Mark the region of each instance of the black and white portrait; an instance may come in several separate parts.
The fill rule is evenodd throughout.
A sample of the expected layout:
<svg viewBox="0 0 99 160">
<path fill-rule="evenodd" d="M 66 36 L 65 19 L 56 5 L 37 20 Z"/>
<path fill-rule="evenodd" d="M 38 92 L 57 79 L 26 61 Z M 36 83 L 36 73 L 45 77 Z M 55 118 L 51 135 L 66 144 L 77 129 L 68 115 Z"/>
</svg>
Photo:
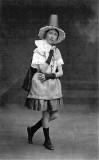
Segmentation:
<svg viewBox="0 0 99 160">
<path fill-rule="evenodd" d="M 99 80 L 99 59 L 98 50 L 99 28 L 98 24 L 99 18 L 99 4 L 98 0 L 0 0 L 0 160 L 89 160 L 95 160 L 99 159 L 98 155 L 99 145 L 98 147 L 99 108 L 98 104 L 99 98 L 98 84 Z"/>
</svg>

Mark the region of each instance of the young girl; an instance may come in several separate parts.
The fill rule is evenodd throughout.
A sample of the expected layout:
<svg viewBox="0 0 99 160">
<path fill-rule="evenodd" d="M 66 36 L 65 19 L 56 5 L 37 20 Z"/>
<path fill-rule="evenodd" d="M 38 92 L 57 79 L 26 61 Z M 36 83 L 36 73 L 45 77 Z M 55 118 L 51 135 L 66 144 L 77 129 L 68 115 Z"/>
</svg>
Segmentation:
<svg viewBox="0 0 99 160">
<path fill-rule="evenodd" d="M 29 125 L 27 128 L 28 138 L 28 142 L 31 144 L 35 132 L 41 127 L 43 127 L 44 137 L 45 135 L 45 140 L 44 144 L 45 148 L 52 150 L 54 149 L 54 147 L 51 141 L 49 134 L 49 122 L 57 118 L 58 114 L 58 110 L 59 110 L 62 104 L 62 96 L 60 79 L 59 78 L 63 75 L 63 71 L 62 68 L 63 62 L 60 51 L 59 50 L 55 45 L 65 39 L 65 32 L 61 29 L 59 28 L 57 23 L 58 21 L 58 16 L 56 15 L 51 15 L 50 20 L 50 25 L 41 28 L 38 35 L 41 40 L 36 40 L 35 43 L 36 47 L 34 51 L 31 66 L 32 68 L 36 69 L 36 71 L 32 79 L 32 84 L 29 92 L 27 97 L 26 104 L 28 108 L 38 111 L 42 111 L 42 118 L 34 125 L 30 127 Z"/>
</svg>

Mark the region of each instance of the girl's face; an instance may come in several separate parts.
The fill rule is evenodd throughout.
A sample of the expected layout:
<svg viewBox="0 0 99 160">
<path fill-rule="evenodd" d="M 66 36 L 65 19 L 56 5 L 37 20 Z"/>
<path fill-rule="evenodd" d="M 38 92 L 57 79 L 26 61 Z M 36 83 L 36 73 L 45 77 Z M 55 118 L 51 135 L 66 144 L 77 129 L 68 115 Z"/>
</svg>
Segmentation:
<svg viewBox="0 0 99 160">
<path fill-rule="evenodd" d="M 54 44 L 58 37 L 58 32 L 56 30 L 52 29 L 53 30 L 49 30 L 46 34 L 46 39 L 48 43 L 52 45 L 53 44 Z"/>
</svg>

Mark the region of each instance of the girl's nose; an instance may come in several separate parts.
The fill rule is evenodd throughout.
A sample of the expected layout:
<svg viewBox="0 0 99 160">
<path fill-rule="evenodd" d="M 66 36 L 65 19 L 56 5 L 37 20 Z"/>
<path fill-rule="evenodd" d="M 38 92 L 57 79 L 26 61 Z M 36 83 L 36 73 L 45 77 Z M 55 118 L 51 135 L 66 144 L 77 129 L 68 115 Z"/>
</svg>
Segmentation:
<svg viewBox="0 0 99 160">
<path fill-rule="evenodd" d="M 54 36 L 52 34 L 51 39 L 54 39 Z"/>
</svg>

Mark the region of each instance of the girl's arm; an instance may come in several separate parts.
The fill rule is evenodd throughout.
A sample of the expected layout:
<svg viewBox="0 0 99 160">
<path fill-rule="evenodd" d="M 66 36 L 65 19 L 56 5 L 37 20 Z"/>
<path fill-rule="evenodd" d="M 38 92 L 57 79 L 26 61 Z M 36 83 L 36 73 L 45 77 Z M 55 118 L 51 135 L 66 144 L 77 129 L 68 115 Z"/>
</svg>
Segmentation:
<svg viewBox="0 0 99 160">
<path fill-rule="evenodd" d="M 44 73 L 46 74 L 43 73 L 39 74 L 39 78 L 42 82 L 49 79 L 53 79 L 61 77 L 63 74 L 62 66 L 58 66 L 58 72 L 49 74 Z"/>
<path fill-rule="evenodd" d="M 62 76 L 63 74 L 62 66 L 60 66 L 62 65 L 58 66 L 57 70 L 59 70 L 55 73 L 45 74 L 45 80 L 58 78 Z"/>
<path fill-rule="evenodd" d="M 59 66 L 58 67 L 58 72 L 55 73 L 56 77 L 57 78 L 58 78 L 62 76 L 63 76 L 63 70 L 61 65 Z M 45 62 L 44 64 L 39 65 L 40 69 L 42 73 L 46 73 L 46 70 L 48 66 Z"/>
<path fill-rule="evenodd" d="M 63 76 L 63 72 L 62 65 L 58 66 L 58 72 L 55 73 L 56 77 L 57 78 L 58 78 Z"/>
</svg>

